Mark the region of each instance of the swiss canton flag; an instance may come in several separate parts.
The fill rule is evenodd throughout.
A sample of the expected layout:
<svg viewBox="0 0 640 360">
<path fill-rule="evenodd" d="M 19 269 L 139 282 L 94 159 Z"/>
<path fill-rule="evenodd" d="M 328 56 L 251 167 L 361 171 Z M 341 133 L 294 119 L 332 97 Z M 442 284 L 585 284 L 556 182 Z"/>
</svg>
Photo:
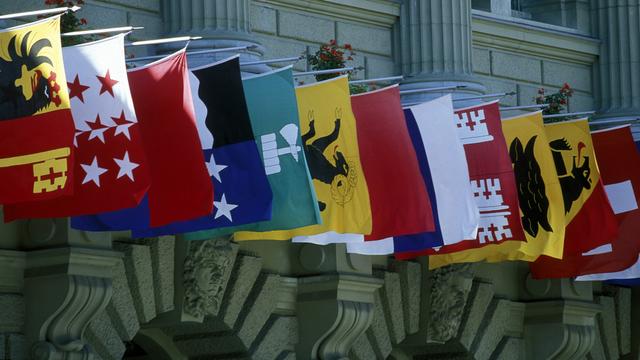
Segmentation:
<svg viewBox="0 0 640 360">
<path fill-rule="evenodd" d="M 12 205 L 5 208 L 5 218 L 9 220 L 31 217 L 56 217 L 89 214 L 137 206 L 149 186 L 149 177 L 147 171 L 141 137 L 127 78 L 124 51 L 124 34 L 98 41 L 64 48 L 63 53 L 70 101 L 76 130 L 75 135 L 74 192 L 72 196 L 63 197 L 53 200 Z"/>
<path fill-rule="evenodd" d="M 524 241 L 525 238 L 520 220 L 517 188 L 505 138 L 502 132 L 498 100 L 491 102 L 456 110 L 455 114 L 456 128 L 460 139 L 464 147 L 468 164 L 473 195 L 480 212 L 480 218 L 477 239 L 470 239 L 438 249 L 437 253 L 447 253 L 470 249 L 489 244 L 494 244 L 509 240 L 515 240 Z"/>
<path fill-rule="evenodd" d="M 208 182 L 216 189 L 212 203 L 213 209 L 198 217 L 193 217 L 185 221 L 170 223 L 165 226 L 146 229 L 133 229 L 133 237 L 147 237 L 188 232 L 246 224 L 271 219 L 272 201 L 272 192 L 255 141 L 244 94 L 240 70 L 239 56 L 190 71 L 190 83 L 200 143 L 204 157 L 200 165 L 208 169 Z"/>
</svg>

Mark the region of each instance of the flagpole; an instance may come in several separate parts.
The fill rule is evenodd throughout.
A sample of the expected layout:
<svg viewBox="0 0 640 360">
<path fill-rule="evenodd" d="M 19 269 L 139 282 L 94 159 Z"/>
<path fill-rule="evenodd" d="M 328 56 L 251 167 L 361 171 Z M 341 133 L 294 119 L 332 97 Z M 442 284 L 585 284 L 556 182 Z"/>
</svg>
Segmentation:
<svg viewBox="0 0 640 360">
<path fill-rule="evenodd" d="M 156 39 L 144 40 L 131 42 L 125 44 L 125 47 L 132 46 L 145 46 L 150 45 L 170 43 L 179 42 L 199 40 L 203 38 L 202 36 L 181 36 L 179 37 L 164 38 Z"/>
<path fill-rule="evenodd" d="M 596 113 L 596 111 L 586 111 L 582 112 L 564 113 L 557 114 L 543 115 L 543 118 L 546 119 L 558 118 L 574 116 L 578 116 L 591 115 Z"/>
<path fill-rule="evenodd" d="M 25 12 L 0 15 L 0 20 L 5 20 L 26 17 L 42 15 L 48 15 L 64 13 L 69 12 L 76 12 L 82 8 L 77 6 L 73 6 L 71 7 L 63 7 Z"/>
<path fill-rule="evenodd" d="M 413 89 L 407 90 L 401 90 L 400 93 L 402 95 L 418 93 L 434 92 L 448 90 L 452 90 L 463 89 L 467 87 L 466 85 L 455 85 L 453 86 L 438 87 L 430 88 Z"/>
<path fill-rule="evenodd" d="M 62 37 L 80 36 L 101 34 L 108 33 L 121 33 L 144 29 L 144 27 L 140 26 L 125 26 L 123 27 L 118 27 L 98 29 L 88 30 L 76 31 L 64 33 L 61 34 Z"/>
<path fill-rule="evenodd" d="M 243 50 L 252 49 L 256 47 L 256 45 L 246 45 L 248 46 L 243 46 L 224 48 L 220 48 L 204 50 L 188 52 L 185 54 L 189 55 L 208 54 L 215 53 L 230 52 Z M 167 56 L 166 54 L 164 55 L 155 55 L 136 58 L 131 58 L 124 60 L 127 62 L 134 62 L 159 59 Z"/>
<path fill-rule="evenodd" d="M 517 92 L 505 92 L 503 93 L 498 93 L 488 94 L 476 96 L 459 98 L 453 99 L 454 102 L 457 101 L 475 100 L 489 98 L 495 98 L 493 97 L 501 98 L 507 96 L 512 96 L 517 94 Z"/>
<path fill-rule="evenodd" d="M 363 84 L 368 83 L 383 82 L 400 81 L 404 79 L 404 76 L 400 75 L 401 76 L 394 76 L 377 78 L 369 79 L 357 80 L 349 81 L 350 84 Z"/>
<path fill-rule="evenodd" d="M 269 64 L 279 63 L 290 62 L 294 62 L 294 63 L 305 58 L 307 56 L 301 55 L 300 56 L 294 57 L 290 57 L 271 59 L 262 60 L 258 61 L 254 61 L 242 63 L 239 65 L 244 66 L 252 65 Z"/>
<path fill-rule="evenodd" d="M 344 72 L 348 72 L 356 70 L 360 70 L 363 68 L 361 67 L 343 67 L 345 68 L 340 68 L 328 69 L 303 72 L 293 73 L 294 77 L 306 76 L 315 75 L 330 74 Z"/>
<path fill-rule="evenodd" d="M 623 123 L 634 124 L 638 122 L 640 122 L 640 118 L 634 118 L 632 119 L 613 119 L 597 121 L 591 122 L 590 125 L 594 126 L 610 124 L 619 124 Z"/>
<path fill-rule="evenodd" d="M 524 110 L 529 109 L 543 109 L 549 106 L 549 104 L 532 104 L 530 105 L 517 106 L 507 107 L 501 107 L 500 110 L 501 111 Z"/>
</svg>

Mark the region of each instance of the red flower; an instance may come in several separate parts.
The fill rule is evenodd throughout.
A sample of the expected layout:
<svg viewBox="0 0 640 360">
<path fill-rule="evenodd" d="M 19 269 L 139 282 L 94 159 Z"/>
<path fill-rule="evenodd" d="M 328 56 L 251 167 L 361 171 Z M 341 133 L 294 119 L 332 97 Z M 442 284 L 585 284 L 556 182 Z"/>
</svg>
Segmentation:
<svg viewBox="0 0 640 360">
<path fill-rule="evenodd" d="M 331 39 L 329 42 L 330 45 L 336 45 L 336 41 L 335 39 Z"/>
<path fill-rule="evenodd" d="M 85 18 L 81 18 L 80 21 L 80 22 L 82 25 L 86 25 L 87 24 L 87 20 Z"/>
<path fill-rule="evenodd" d="M 352 50 L 352 48 L 351 44 L 347 43 L 345 43 L 344 46 L 344 48 L 348 50 Z"/>
</svg>

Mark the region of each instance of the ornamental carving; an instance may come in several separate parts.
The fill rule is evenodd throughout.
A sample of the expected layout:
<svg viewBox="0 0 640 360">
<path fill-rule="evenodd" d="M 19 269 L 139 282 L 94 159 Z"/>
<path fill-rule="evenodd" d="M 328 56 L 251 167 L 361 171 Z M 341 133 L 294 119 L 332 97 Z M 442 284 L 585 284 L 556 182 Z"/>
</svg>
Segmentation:
<svg viewBox="0 0 640 360">
<path fill-rule="evenodd" d="M 184 263 L 184 312 L 198 319 L 202 319 L 207 315 L 217 315 L 220 308 L 229 273 L 235 257 L 235 252 L 228 238 L 224 237 L 205 241 L 190 241 L 188 252 Z"/>
<path fill-rule="evenodd" d="M 471 264 L 454 264 L 431 271 L 432 277 L 430 318 L 428 329 L 428 342 L 443 343 L 454 338 L 457 334 L 461 323 L 465 305 L 467 301 L 472 285 L 475 267 Z"/>
</svg>

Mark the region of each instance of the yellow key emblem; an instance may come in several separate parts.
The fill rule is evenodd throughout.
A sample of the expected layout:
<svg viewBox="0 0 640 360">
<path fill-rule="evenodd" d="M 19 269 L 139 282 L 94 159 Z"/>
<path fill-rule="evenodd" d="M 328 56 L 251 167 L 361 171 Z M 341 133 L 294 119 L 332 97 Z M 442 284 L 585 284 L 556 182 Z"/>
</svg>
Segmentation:
<svg viewBox="0 0 640 360">
<path fill-rule="evenodd" d="M 33 193 L 52 192 L 64 188 L 67 180 L 67 158 L 70 154 L 70 148 L 66 147 L 43 152 L 19 156 L 8 158 L 0 159 L 0 168 L 5 167 L 33 164 L 34 181 L 33 188 Z"/>
</svg>

